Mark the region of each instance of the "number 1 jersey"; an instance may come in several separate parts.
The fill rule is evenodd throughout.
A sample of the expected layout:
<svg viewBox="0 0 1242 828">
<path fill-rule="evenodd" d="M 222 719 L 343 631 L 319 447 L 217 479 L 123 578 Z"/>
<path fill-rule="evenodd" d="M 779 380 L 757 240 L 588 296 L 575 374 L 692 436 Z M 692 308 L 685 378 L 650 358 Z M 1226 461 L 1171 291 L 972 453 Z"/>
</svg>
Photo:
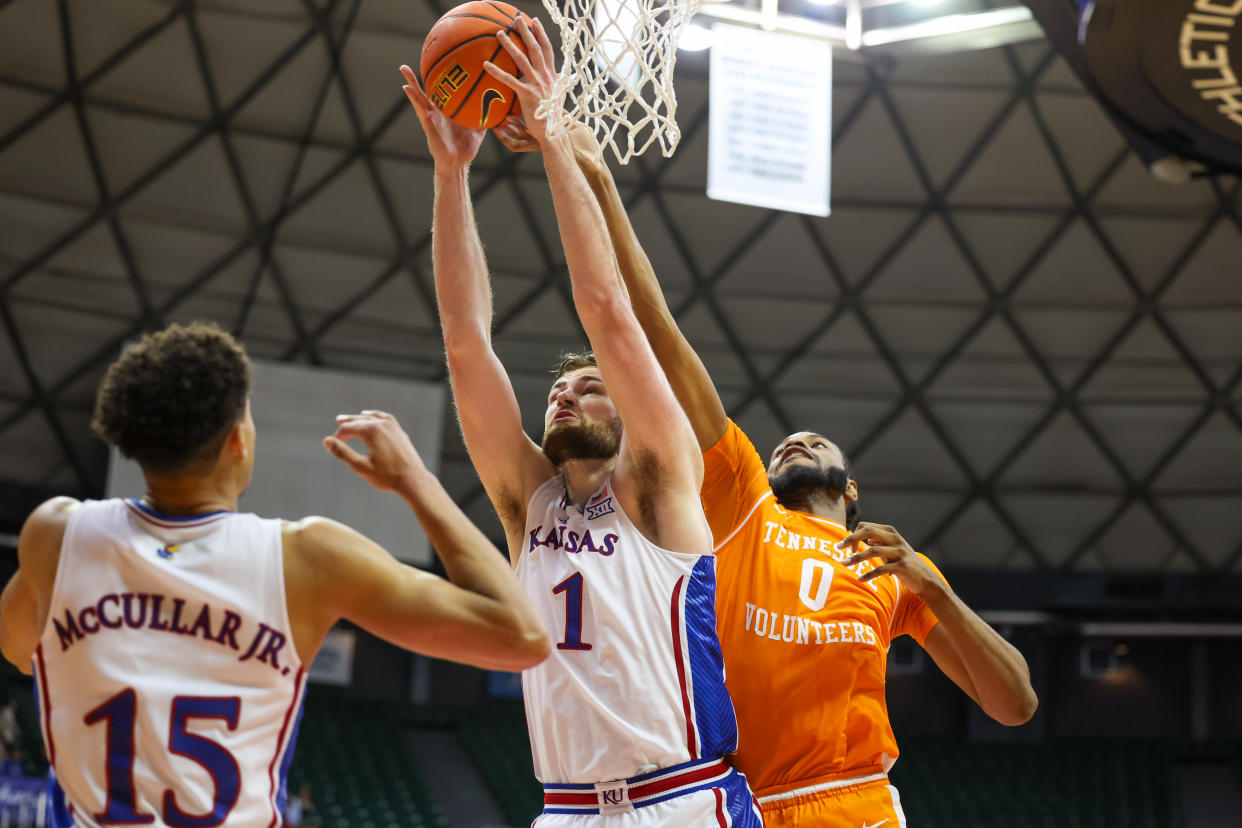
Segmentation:
<svg viewBox="0 0 1242 828">
<path fill-rule="evenodd" d="M 526 533 L 516 573 L 556 643 L 550 658 L 521 675 L 536 778 L 545 783 L 591 783 L 630 778 L 644 772 L 732 752 L 736 746 L 736 719 L 724 685 L 723 664 L 715 627 L 715 563 L 711 555 L 668 551 L 647 540 L 629 520 L 612 493 L 611 478 L 580 510 L 567 500 L 559 474 L 536 489 L 527 510 Z"/>
<path fill-rule="evenodd" d="M 229 511 L 178 519 L 158 515 L 138 501 L 115 499 L 85 502 L 71 517 L 64 536 L 47 620 L 34 660 L 41 725 L 48 755 L 76 826 L 136 825 L 167 826 L 219 825 L 276 826 L 282 824 L 286 775 L 300 717 L 305 675 L 293 644 L 285 600 L 281 522 Z"/>
</svg>

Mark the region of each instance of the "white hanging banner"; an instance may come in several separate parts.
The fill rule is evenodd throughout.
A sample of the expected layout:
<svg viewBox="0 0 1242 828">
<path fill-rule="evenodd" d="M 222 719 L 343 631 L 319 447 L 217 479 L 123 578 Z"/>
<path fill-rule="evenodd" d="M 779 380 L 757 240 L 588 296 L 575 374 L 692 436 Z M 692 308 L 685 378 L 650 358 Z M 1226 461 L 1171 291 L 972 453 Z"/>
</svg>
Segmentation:
<svg viewBox="0 0 1242 828">
<path fill-rule="evenodd" d="M 715 24 L 710 59 L 710 112 L 707 195 L 714 199 L 822 216 L 829 215 L 831 120 L 831 45 L 826 41 L 774 33 L 748 28 Z"/>
</svg>

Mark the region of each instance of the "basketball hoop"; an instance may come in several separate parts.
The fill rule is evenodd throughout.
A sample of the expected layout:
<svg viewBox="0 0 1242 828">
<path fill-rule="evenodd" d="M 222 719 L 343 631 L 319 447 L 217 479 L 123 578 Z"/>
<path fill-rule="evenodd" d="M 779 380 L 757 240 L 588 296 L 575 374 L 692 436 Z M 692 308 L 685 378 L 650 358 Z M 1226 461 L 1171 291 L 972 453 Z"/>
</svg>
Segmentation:
<svg viewBox="0 0 1242 828">
<path fill-rule="evenodd" d="M 559 135 L 576 123 L 592 129 L 603 153 L 605 147 L 610 147 L 622 165 L 657 143 L 666 158 L 673 153 L 681 136 L 675 120 L 676 98 L 672 80 L 680 31 L 697 10 L 703 0 L 562 0 L 544 0 L 544 5 L 561 34 L 562 67 L 551 96 L 540 104 L 535 116 L 547 119 L 550 134 Z"/>
</svg>

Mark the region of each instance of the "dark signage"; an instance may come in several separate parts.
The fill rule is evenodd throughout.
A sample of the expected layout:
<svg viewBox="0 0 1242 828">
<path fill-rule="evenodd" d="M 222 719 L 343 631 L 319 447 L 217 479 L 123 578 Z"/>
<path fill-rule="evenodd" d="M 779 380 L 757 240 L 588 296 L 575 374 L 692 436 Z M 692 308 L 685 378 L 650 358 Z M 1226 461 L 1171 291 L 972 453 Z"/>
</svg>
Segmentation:
<svg viewBox="0 0 1242 828">
<path fill-rule="evenodd" d="M 1237 169 L 1242 161 L 1242 0 L 1097 0 L 1082 4 L 1079 36 L 1081 53 L 1090 81 L 1115 115 L 1178 155 Z"/>
<path fill-rule="evenodd" d="M 1242 0 L 1147 0 L 1137 4 L 1146 7 L 1139 43 L 1140 57 L 1145 76 L 1169 104 L 1201 126 L 1223 137 L 1242 143 L 1242 46 Z"/>
</svg>

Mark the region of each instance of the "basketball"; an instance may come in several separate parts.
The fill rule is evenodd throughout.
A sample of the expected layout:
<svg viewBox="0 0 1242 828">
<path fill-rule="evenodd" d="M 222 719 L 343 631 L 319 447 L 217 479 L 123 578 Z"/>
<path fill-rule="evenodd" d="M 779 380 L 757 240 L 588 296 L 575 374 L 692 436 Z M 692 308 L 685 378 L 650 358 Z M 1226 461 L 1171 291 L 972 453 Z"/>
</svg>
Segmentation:
<svg viewBox="0 0 1242 828">
<path fill-rule="evenodd" d="M 512 39 L 525 54 L 525 44 L 513 27 L 520 16 L 531 22 L 530 18 L 511 5 L 491 0 L 475 0 L 455 7 L 442 16 L 431 29 L 424 41 L 420 57 L 420 81 L 434 104 L 457 123 L 476 129 L 489 129 L 498 125 L 511 113 L 519 111 L 516 93 L 484 71 L 483 63 L 488 60 L 515 76 L 519 74 L 512 59 L 495 36 L 498 31 L 512 32 Z"/>
</svg>

